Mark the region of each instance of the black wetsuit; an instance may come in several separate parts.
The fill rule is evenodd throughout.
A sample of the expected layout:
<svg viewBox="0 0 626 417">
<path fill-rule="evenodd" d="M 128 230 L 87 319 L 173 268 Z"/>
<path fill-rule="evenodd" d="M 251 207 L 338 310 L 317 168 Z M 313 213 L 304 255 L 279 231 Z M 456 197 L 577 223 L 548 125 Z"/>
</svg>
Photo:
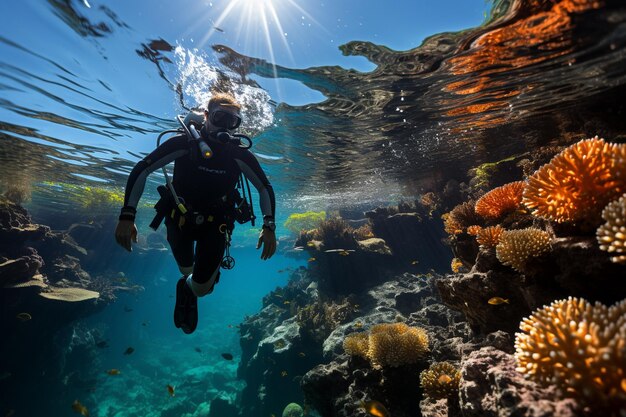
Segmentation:
<svg viewBox="0 0 626 417">
<path fill-rule="evenodd" d="M 226 224 L 231 231 L 234 226 L 230 213 L 228 197 L 235 189 L 240 173 L 244 174 L 258 190 L 264 222 L 273 221 L 275 213 L 275 199 L 273 189 L 255 157 L 250 151 L 230 143 L 222 143 L 207 136 L 204 127 L 200 133 L 213 152 L 213 157 L 206 159 L 199 155 L 195 159 L 190 156 L 190 145 L 185 135 L 176 136 L 166 141 L 136 165 L 129 176 L 126 189 L 123 213 L 134 213 L 145 186 L 147 175 L 173 161 L 175 162 L 173 180 L 174 189 L 189 211 L 195 215 L 188 218 L 204 220 L 197 224 L 187 221 L 181 226 L 179 217 L 166 216 L 167 238 L 179 267 L 187 268 L 193 266 L 193 280 L 199 283 L 206 283 L 218 271 L 225 248 L 225 234 L 219 231 L 220 224 Z M 194 257 L 194 240 L 196 244 Z"/>
</svg>

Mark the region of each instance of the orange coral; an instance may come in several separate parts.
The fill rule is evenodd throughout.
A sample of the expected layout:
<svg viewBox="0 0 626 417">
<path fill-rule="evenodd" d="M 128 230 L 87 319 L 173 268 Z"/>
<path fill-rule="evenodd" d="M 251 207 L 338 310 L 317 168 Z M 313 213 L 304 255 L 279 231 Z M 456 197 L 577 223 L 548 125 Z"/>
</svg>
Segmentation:
<svg viewBox="0 0 626 417">
<path fill-rule="evenodd" d="M 599 219 L 600 212 L 610 201 L 626 191 L 626 164 L 619 162 L 621 154 L 626 153 L 623 145 L 610 144 L 597 137 L 583 140 L 567 148 L 538 170 L 530 177 L 523 194 L 523 202 L 530 209 L 534 215 L 559 222 L 576 221 L 585 219 L 594 222 Z"/>
<path fill-rule="evenodd" d="M 442 218 L 444 221 L 444 230 L 450 235 L 457 235 L 465 232 L 465 230 L 468 226 L 477 224 L 480 220 L 474 210 L 474 204 L 471 200 L 470 202 L 466 202 L 456 206 L 450 212 L 443 215 Z"/>
<path fill-rule="evenodd" d="M 506 230 L 499 225 L 488 227 L 478 232 L 476 239 L 482 249 L 491 248 L 496 247 L 499 242 L 501 234 Z"/>
<path fill-rule="evenodd" d="M 467 228 L 467 232 L 469 235 L 476 236 L 481 232 L 482 228 L 481 226 L 477 225 L 472 225 Z"/>
<path fill-rule="evenodd" d="M 555 385 L 561 395 L 575 398 L 590 409 L 590 415 L 619 415 L 611 412 L 626 409 L 626 323 L 626 299 L 610 307 L 598 303 L 592 304 L 585 300 L 571 297 L 565 300 L 559 300 L 534 312 L 520 323 L 521 333 L 516 333 L 515 354 L 519 371 L 538 382 Z"/>
<path fill-rule="evenodd" d="M 522 199 L 522 194 L 525 185 L 525 181 L 516 181 L 496 188 L 490 191 L 483 196 L 476 202 L 475 207 L 476 213 L 485 218 L 492 219 L 497 219 L 507 213 L 516 209 L 521 205 Z"/>
</svg>

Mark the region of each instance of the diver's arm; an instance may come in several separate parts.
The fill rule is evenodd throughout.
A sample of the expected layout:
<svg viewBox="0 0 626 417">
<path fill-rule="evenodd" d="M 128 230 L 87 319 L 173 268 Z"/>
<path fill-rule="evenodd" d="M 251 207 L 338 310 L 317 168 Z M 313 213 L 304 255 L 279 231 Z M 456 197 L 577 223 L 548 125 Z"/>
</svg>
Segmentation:
<svg viewBox="0 0 626 417">
<path fill-rule="evenodd" d="M 261 210 L 263 215 L 264 225 L 274 221 L 275 215 L 275 197 L 273 189 L 269 181 L 257 160 L 251 152 L 247 150 L 242 150 L 235 160 L 244 174 L 252 183 L 259 193 Z"/>
<path fill-rule="evenodd" d="M 151 153 L 137 163 L 131 172 L 128 179 L 125 192 L 124 206 L 121 211 L 120 220 L 134 220 L 136 212 L 137 205 L 144 190 L 147 177 L 152 172 L 187 154 L 189 150 L 186 136 L 180 135 L 167 140 Z"/>
</svg>

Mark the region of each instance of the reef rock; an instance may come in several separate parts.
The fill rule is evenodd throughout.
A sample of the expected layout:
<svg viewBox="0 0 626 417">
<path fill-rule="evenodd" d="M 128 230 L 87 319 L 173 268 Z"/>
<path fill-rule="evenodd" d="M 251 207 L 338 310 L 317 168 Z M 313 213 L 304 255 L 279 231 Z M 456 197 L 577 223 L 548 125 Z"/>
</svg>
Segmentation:
<svg viewBox="0 0 626 417">
<path fill-rule="evenodd" d="M 513 356 L 492 347 L 484 347 L 472 353 L 463 359 L 461 371 L 462 375 L 460 386 L 460 406 L 463 417 L 497 417 L 514 416 L 537 417 L 573 417 L 583 415 L 573 399 L 555 401 L 555 391 L 551 388 L 543 388 L 528 380 L 515 370 L 515 361 Z"/>
</svg>

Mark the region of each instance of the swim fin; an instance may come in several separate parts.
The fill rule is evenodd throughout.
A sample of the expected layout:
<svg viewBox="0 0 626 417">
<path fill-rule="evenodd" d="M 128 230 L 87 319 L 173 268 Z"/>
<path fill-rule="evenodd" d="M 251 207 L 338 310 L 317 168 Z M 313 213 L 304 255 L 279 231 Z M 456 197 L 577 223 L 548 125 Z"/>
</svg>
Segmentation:
<svg viewBox="0 0 626 417">
<path fill-rule="evenodd" d="M 176 302 L 174 312 L 174 322 L 176 327 L 182 329 L 184 333 L 189 334 L 193 333 L 197 326 L 198 321 L 197 298 L 189 287 L 186 282 L 186 277 L 182 277 L 177 283 L 176 290 Z"/>
</svg>

